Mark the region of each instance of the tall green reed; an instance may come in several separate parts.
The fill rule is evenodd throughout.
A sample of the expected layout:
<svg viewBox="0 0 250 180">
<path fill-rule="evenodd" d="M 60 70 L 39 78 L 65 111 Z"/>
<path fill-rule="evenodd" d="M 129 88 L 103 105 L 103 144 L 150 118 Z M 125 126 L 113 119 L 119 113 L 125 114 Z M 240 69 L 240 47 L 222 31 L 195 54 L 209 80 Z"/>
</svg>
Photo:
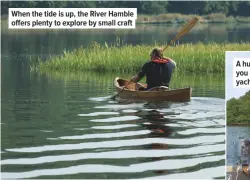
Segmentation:
<svg viewBox="0 0 250 180">
<path fill-rule="evenodd" d="M 134 72 L 139 71 L 142 65 L 150 59 L 149 55 L 151 51 L 155 46 L 159 46 L 158 44 L 152 45 L 138 45 L 134 46 L 130 45 L 120 45 L 119 42 L 117 44 L 109 45 L 106 43 L 103 45 L 93 42 L 89 47 L 85 48 L 81 47 L 72 51 L 66 51 L 60 56 L 51 57 L 51 58 L 45 61 L 38 61 L 38 63 L 32 65 L 32 69 L 35 69 L 43 71 L 85 71 L 108 72 Z M 231 51 L 235 50 L 240 51 L 250 49 L 250 43 L 232 44 L 222 44 L 210 43 L 208 44 L 198 43 L 196 44 L 185 44 L 173 47 L 169 47 L 164 53 L 164 56 L 169 57 L 176 61 L 177 65 L 176 72 L 193 73 L 224 73 L 225 55 L 225 51 Z"/>
</svg>

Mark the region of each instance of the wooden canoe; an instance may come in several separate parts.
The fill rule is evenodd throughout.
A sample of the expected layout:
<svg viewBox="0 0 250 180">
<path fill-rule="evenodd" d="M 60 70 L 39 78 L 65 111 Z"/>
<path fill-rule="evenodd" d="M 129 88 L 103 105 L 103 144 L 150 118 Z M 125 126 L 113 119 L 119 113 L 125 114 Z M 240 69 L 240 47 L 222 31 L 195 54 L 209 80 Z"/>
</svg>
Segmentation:
<svg viewBox="0 0 250 180">
<path fill-rule="evenodd" d="M 154 101 L 161 101 L 180 102 L 186 102 L 190 101 L 192 93 L 192 88 L 190 87 L 187 88 L 173 89 L 156 88 L 152 90 L 144 91 L 140 91 L 136 90 L 136 83 L 131 82 L 127 87 L 120 92 L 118 96 L 122 99 L 128 99 Z M 130 81 L 116 77 L 114 81 L 114 85 L 117 91 L 118 92 Z M 146 84 L 141 84 L 145 87 L 146 87 Z"/>
</svg>

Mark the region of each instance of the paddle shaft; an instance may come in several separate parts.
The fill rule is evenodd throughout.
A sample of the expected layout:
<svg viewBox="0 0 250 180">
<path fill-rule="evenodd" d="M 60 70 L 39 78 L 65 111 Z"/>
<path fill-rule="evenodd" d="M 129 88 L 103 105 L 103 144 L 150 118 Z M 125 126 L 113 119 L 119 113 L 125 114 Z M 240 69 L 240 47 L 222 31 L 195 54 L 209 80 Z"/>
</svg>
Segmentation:
<svg viewBox="0 0 250 180">
<path fill-rule="evenodd" d="M 194 17 L 193 19 L 184 26 L 174 38 L 175 39 L 173 39 L 168 43 L 166 47 L 163 48 L 163 51 L 166 49 L 176 41 L 186 34 L 187 33 L 193 28 L 198 21 L 198 18 Z"/>
<path fill-rule="evenodd" d="M 111 98 L 111 99 L 115 99 L 118 94 L 119 96 L 119 93 L 123 91 L 132 81 L 133 80 L 130 80 L 117 94 L 112 97 Z"/>
</svg>

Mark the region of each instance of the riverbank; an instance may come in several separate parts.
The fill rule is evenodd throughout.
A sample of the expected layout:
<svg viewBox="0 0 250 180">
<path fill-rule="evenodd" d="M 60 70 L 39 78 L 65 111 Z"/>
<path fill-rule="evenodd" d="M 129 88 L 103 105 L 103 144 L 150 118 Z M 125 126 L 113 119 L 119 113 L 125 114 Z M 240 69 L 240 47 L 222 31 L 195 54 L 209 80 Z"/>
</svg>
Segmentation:
<svg viewBox="0 0 250 180">
<path fill-rule="evenodd" d="M 219 13 L 214 13 L 207 15 L 200 16 L 198 15 L 186 15 L 178 13 L 166 13 L 168 14 L 152 15 L 138 15 L 137 22 L 137 23 L 154 24 L 166 24 L 183 23 L 187 22 L 193 18 L 193 17 L 197 17 L 198 18 L 200 23 L 249 23 L 250 21 L 250 17 L 246 17 L 236 16 L 237 17 L 231 16 L 226 16 L 225 14 Z"/>
<path fill-rule="evenodd" d="M 161 45 L 136 45 L 138 46 L 126 45 L 122 46 L 120 42 L 112 45 L 105 44 L 101 45 L 94 41 L 89 47 L 85 48 L 81 47 L 72 51 L 64 51 L 63 55 L 51 57 L 45 61 L 39 60 L 32 60 L 31 70 L 48 71 L 85 71 L 108 72 L 135 72 L 139 71 L 141 67 L 149 58 L 150 53 L 153 48 Z M 235 44 L 220 44 L 212 43 L 208 44 L 198 43 L 196 44 L 185 44 L 173 47 L 169 47 L 164 53 L 164 56 L 170 57 L 176 61 L 177 65 L 176 71 L 180 73 L 208 74 L 215 73 L 224 73 L 225 55 L 225 51 L 242 51 L 250 49 L 250 43 Z"/>
<path fill-rule="evenodd" d="M 250 122 L 243 123 L 245 122 L 239 123 L 234 123 L 230 122 L 226 124 L 228 125 L 226 126 L 249 126 L 250 128 Z"/>
<path fill-rule="evenodd" d="M 243 113 L 241 117 L 240 115 L 234 117 L 233 119 L 227 116 L 227 126 L 249 126 L 250 128 L 250 120 L 246 120 L 244 119 L 245 117 L 246 118 L 246 114 L 245 116 L 246 112 L 244 115 Z M 231 110 L 228 111 L 230 111 L 229 113 L 227 112 L 228 114 L 231 113 Z M 243 118 L 242 120 L 241 118 L 243 117 Z M 247 119 L 248 118 L 250 117 L 247 117 Z"/>
</svg>

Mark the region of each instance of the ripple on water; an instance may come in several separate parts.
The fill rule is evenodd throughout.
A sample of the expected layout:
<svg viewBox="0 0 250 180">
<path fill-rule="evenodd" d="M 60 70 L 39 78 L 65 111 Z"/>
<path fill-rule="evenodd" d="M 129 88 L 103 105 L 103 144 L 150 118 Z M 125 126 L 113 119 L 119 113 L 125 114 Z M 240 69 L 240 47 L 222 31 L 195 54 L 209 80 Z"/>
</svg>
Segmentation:
<svg viewBox="0 0 250 180">
<path fill-rule="evenodd" d="M 78 136 L 64 136 L 56 138 L 53 138 L 53 140 L 68 139 L 73 139 L 71 140 L 78 139 L 92 139 L 107 138 L 122 137 L 133 136 L 149 134 L 152 131 L 146 130 L 142 130 L 138 131 L 128 131 L 113 133 L 107 133 L 93 134 L 89 134 Z"/>
<path fill-rule="evenodd" d="M 96 122 L 113 122 L 126 121 L 130 121 L 140 119 L 140 117 L 136 116 L 122 116 L 118 117 L 114 117 L 103 119 L 94 119 L 89 121 Z"/>
<path fill-rule="evenodd" d="M 111 97 L 112 96 L 107 96 L 105 97 L 92 97 L 88 98 L 89 100 L 94 101 L 100 102 L 109 100 Z"/>
<path fill-rule="evenodd" d="M 94 108 L 101 109 L 111 109 L 115 110 L 126 109 L 124 110 L 129 109 L 134 109 L 132 108 L 136 109 L 140 109 L 143 108 L 144 103 L 133 103 L 131 104 L 110 104 L 101 106 L 97 106 Z"/>
<path fill-rule="evenodd" d="M 221 178 L 223 175 L 224 177 L 223 173 L 225 170 L 225 166 L 220 166 L 218 167 L 214 167 L 202 169 L 194 172 L 180 173 L 173 174 L 160 176 L 156 176 L 146 179 L 194 179 L 195 176 L 195 179 L 208 179 Z"/>
<path fill-rule="evenodd" d="M 94 126 L 90 128 L 95 129 L 104 129 L 102 130 L 107 129 L 111 129 L 109 130 L 114 129 L 120 129 L 132 127 L 136 127 L 139 125 L 133 124 L 122 124 L 120 125 L 114 125 L 110 126 L 112 125 L 108 126 Z"/>
<path fill-rule="evenodd" d="M 39 164 L 52 162 L 65 161 L 73 161 L 87 159 L 123 159 L 130 158 L 149 157 L 147 158 L 154 157 L 159 157 L 186 156 L 202 154 L 213 153 L 219 151 L 224 151 L 225 149 L 225 145 L 223 144 L 217 144 L 213 145 L 204 145 L 196 147 L 186 148 L 185 149 L 181 148 L 164 150 L 143 150 L 145 149 L 137 150 L 130 150 L 114 151 L 95 153 L 86 153 L 74 154 L 66 155 L 46 156 L 34 158 L 28 158 L 10 159 L 2 160 L 2 165 L 9 164 Z"/>
<path fill-rule="evenodd" d="M 189 135 L 199 133 L 212 133 L 210 134 L 217 133 L 223 133 L 225 132 L 225 128 L 224 127 L 222 128 L 203 128 L 189 129 L 185 129 L 187 130 L 177 132 L 178 134 L 185 135 Z"/>
<path fill-rule="evenodd" d="M 152 170 L 160 170 L 164 167 L 165 170 L 175 169 L 179 169 L 189 167 L 195 166 L 201 163 L 207 162 L 211 162 L 220 160 L 224 160 L 224 156 L 207 156 L 209 157 L 196 158 L 181 160 L 162 160 L 154 162 L 141 163 L 135 164 L 128 166 L 104 165 L 95 164 L 95 165 L 90 164 L 74 166 L 64 168 L 36 170 L 32 171 L 17 173 L 2 173 L 2 177 L 5 178 L 28 178 L 37 177 L 45 175 L 64 175 L 68 174 L 87 173 L 125 173 L 132 172 L 134 173 L 147 171 Z"/>
<path fill-rule="evenodd" d="M 140 177 L 147 178 L 165 179 L 176 178 L 191 178 L 189 179 L 223 177 L 225 172 L 223 161 L 225 158 L 225 139 L 224 100 L 213 98 L 195 98 L 189 103 L 156 104 L 144 103 L 138 103 L 120 104 L 116 102 L 109 101 L 109 97 L 98 97 L 96 98 L 89 98 L 90 101 L 98 102 L 98 106 L 94 105 L 93 112 L 89 112 L 89 108 L 81 109 L 84 112 L 78 112 L 75 120 L 80 121 L 76 125 L 72 127 L 72 131 L 65 133 L 54 134 L 54 130 L 50 133 L 44 133 L 48 144 L 37 146 L 29 146 L 4 149 L 5 154 L 11 153 L 15 153 L 19 154 L 18 158 L 10 158 L 6 157 L 2 159 L 1 164 L 6 169 L 2 173 L 2 177 L 7 178 L 34 178 L 42 176 L 47 176 L 55 179 L 57 176 L 68 175 L 87 174 L 92 173 L 99 177 L 98 174 L 115 174 L 114 177 L 119 178 L 126 173 L 132 175 L 140 174 Z M 16 167 L 26 166 L 21 172 L 14 172 L 11 165 Z M 54 166 L 60 162 L 63 166 Z M 154 173 L 161 170 L 162 174 Z M 163 132 L 156 130 L 163 129 Z"/>
<path fill-rule="evenodd" d="M 193 137 L 183 140 L 185 139 L 181 139 L 159 138 L 148 138 L 140 139 L 120 140 L 106 141 L 94 142 L 90 142 L 74 144 L 70 144 L 50 145 L 40 146 L 34 147 L 20 148 L 6 149 L 6 151 L 17 152 L 32 152 L 37 153 L 35 152 L 54 151 L 67 150 L 86 149 L 90 149 L 108 147 L 128 147 L 155 143 L 173 145 L 194 145 L 210 143 L 219 143 L 224 142 L 225 136 L 223 135 L 217 135 L 215 139 L 213 135 L 209 136 L 203 136 Z"/>
<path fill-rule="evenodd" d="M 95 113 L 82 114 L 78 114 L 78 116 L 88 116 L 86 117 L 90 116 L 94 116 L 105 115 L 117 115 L 120 113 L 116 112 L 93 112 Z"/>
</svg>

